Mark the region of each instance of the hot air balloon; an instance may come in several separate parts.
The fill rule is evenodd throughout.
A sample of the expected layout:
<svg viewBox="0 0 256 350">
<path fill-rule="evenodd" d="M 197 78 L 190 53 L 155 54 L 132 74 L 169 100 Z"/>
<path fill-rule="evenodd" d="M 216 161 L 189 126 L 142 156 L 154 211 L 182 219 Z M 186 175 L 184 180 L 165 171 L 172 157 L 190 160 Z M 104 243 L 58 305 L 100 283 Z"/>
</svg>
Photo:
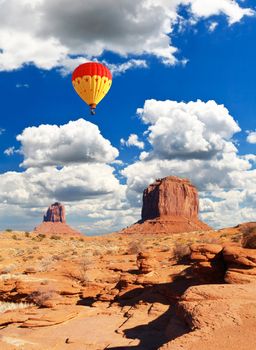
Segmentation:
<svg viewBox="0 0 256 350">
<path fill-rule="evenodd" d="M 111 86 L 112 82 L 112 77 L 111 73 L 107 67 L 100 63 L 96 62 L 89 62 L 80 65 L 75 69 L 72 75 L 72 83 L 74 88 L 77 93 L 90 107 L 91 114 L 94 115 L 96 106 L 105 96 L 109 90 Z"/>
</svg>

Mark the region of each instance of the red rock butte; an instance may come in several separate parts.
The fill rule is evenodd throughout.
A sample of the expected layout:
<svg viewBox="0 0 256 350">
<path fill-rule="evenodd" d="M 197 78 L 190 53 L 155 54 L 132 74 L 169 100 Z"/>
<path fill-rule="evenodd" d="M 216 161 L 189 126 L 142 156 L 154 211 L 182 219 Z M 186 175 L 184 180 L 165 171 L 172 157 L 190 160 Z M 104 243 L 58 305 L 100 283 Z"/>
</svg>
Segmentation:
<svg viewBox="0 0 256 350">
<path fill-rule="evenodd" d="M 61 203 L 57 202 L 56 202 L 49 206 L 49 207 L 46 212 L 46 213 L 43 217 L 43 222 L 34 229 L 34 232 L 40 234 L 49 234 L 69 236 L 82 236 L 82 234 L 78 231 L 72 228 L 66 223 L 65 208 Z"/>
<path fill-rule="evenodd" d="M 198 219 L 199 205 L 198 192 L 196 187 L 187 179 L 183 179 L 173 176 L 169 176 L 157 180 L 146 188 L 143 193 L 142 219 L 133 225 L 121 231 L 121 233 L 147 233 L 151 234 L 158 233 L 175 233 L 208 230 L 212 229 L 207 225 Z"/>
</svg>

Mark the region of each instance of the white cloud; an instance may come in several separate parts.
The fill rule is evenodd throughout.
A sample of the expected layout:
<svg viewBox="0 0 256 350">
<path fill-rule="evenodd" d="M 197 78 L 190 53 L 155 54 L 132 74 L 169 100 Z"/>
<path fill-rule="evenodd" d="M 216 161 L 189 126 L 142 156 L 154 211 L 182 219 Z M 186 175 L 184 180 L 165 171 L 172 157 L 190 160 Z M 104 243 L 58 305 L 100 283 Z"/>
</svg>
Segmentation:
<svg viewBox="0 0 256 350">
<path fill-rule="evenodd" d="M 218 25 L 218 22 L 211 22 L 209 26 L 209 30 L 210 32 L 214 32 Z"/>
<path fill-rule="evenodd" d="M 236 0 L 139 0 L 135 2 L 128 0 L 119 0 L 119 6 L 116 6 L 116 0 L 87 0 L 83 1 L 77 0 L 72 1 L 72 7 L 69 0 L 40 0 L 34 1 L 22 0 L 18 1 L 12 0 L 2 0 L 0 16 L 0 70 L 13 70 L 31 63 L 42 69 L 50 69 L 58 66 L 64 75 L 76 64 L 86 60 L 101 56 L 107 50 L 125 57 L 133 55 L 132 59 L 113 68 L 114 73 L 121 73 L 132 67 L 146 67 L 142 60 L 137 57 L 146 54 L 154 55 L 166 64 L 172 65 L 178 62 L 176 55 L 178 49 L 172 45 L 172 35 L 175 23 L 182 20 L 179 10 L 179 5 L 186 5 L 190 12 L 190 21 L 186 21 L 188 26 L 202 19 L 221 14 L 226 16 L 230 25 L 240 21 L 245 16 L 253 16 L 253 11 L 240 5 Z"/>
<path fill-rule="evenodd" d="M 240 221 L 244 218 L 255 220 L 255 211 L 251 201 L 249 201 L 248 193 L 255 197 L 256 179 L 256 170 L 253 169 L 254 155 L 240 156 L 232 138 L 234 134 L 241 130 L 226 108 L 222 105 L 218 105 L 213 101 L 204 102 L 200 101 L 187 103 L 172 101 L 162 101 L 148 100 L 138 112 L 139 116 L 145 124 L 149 124 L 146 134 L 152 147 L 150 151 L 141 153 L 140 160 L 128 166 L 122 170 L 122 175 L 127 178 L 127 196 L 133 206 L 141 206 L 141 194 L 144 188 L 156 178 L 171 175 L 189 178 L 198 188 L 202 199 L 202 217 L 214 226 L 232 225 Z M 238 194 L 238 198 L 231 196 L 232 192 Z M 248 211 L 246 216 L 246 207 Z M 226 214 L 221 216 L 222 212 Z"/>
<path fill-rule="evenodd" d="M 14 154 L 15 152 L 16 151 L 14 146 L 10 147 L 4 150 L 4 154 L 8 156 L 10 156 Z"/>
<path fill-rule="evenodd" d="M 128 70 L 138 68 L 147 68 L 148 66 L 146 60 L 132 59 L 120 64 L 109 64 L 108 62 L 104 62 L 108 67 L 114 76 L 115 75 L 116 75 L 124 73 Z"/>
<path fill-rule="evenodd" d="M 41 125 L 37 127 L 28 127 L 21 134 L 17 136 L 17 140 L 22 143 L 21 151 L 24 156 L 24 162 L 20 165 L 27 167 L 61 166 L 69 164 L 86 163 L 111 163 L 118 155 L 118 150 L 112 146 L 110 142 L 101 135 L 98 127 L 94 124 L 83 119 L 80 119 L 75 121 L 71 121 L 67 124 L 59 126 L 55 125 Z"/>
<path fill-rule="evenodd" d="M 135 59 L 131 59 L 123 63 L 116 64 L 108 63 L 105 59 L 102 63 L 106 65 L 109 69 L 111 71 L 112 75 L 117 75 L 125 73 L 127 70 L 139 68 L 147 68 L 148 66 L 146 61 L 145 60 Z M 61 61 L 59 70 L 62 75 L 64 76 L 68 74 L 74 70 L 77 66 L 83 63 L 90 61 L 91 60 L 85 57 L 81 56 L 79 57 L 73 58 L 67 57 Z M 99 61 L 96 59 L 94 59 L 95 62 Z"/>
<path fill-rule="evenodd" d="M 241 8 L 238 2 L 233 0 L 191 0 L 191 9 L 192 13 L 199 17 L 209 17 L 213 15 L 223 14 L 227 16 L 229 24 L 232 24 L 238 22 L 245 16 L 252 16 L 254 12 L 250 9 L 246 8 Z"/>
<path fill-rule="evenodd" d="M 247 137 L 247 142 L 252 144 L 256 144 L 256 131 L 253 131 L 249 132 L 249 133 Z"/>
<path fill-rule="evenodd" d="M 147 100 L 144 105 L 143 109 L 139 108 L 137 112 L 144 123 L 150 124 L 148 130 L 149 132 L 148 139 L 154 150 L 147 155 L 148 158 L 168 159 L 179 158 L 204 159 L 209 159 L 215 156 L 219 152 L 225 151 L 227 153 L 236 152 L 236 147 L 230 140 L 233 134 L 241 130 L 240 128 L 223 105 L 217 105 L 215 101 L 209 101 L 205 103 L 199 100 L 197 102 L 181 103 L 174 101 L 165 101 Z"/>
<path fill-rule="evenodd" d="M 144 143 L 143 141 L 139 141 L 138 136 L 139 135 L 134 134 L 130 134 L 130 137 L 129 135 L 128 140 L 126 140 L 122 138 L 121 139 L 120 141 L 121 145 L 125 145 L 125 146 L 129 147 L 133 146 L 138 148 L 140 149 L 144 149 Z"/>
<path fill-rule="evenodd" d="M 121 227 L 118 224 L 134 215 L 134 210 L 128 208 L 125 202 L 125 185 L 120 185 L 118 181 L 113 174 L 114 168 L 105 164 L 81 164 L 73 166 L 66 166 L 59 170 L 53 167 L 49 167 L 41 169 L 35 168 L 30 168 L 23 172 L 7 172 L 0 175 L 0 209 L 0 225 L 4 228 L 9 227 L 13 228 L 30 230 L 42 220 L 43 214 L 49 205 L 55 201 L 60 201 L 65 204 L 67 211 L 68 223 L 79 229 L 81 224 L 85 227 L 84 232 L 92 232 L 96 233 L 111 232 Z M 107 220 L 104 226 L 97 227 L 98 218 L 95 213 L 99 214 L 103 220 Z M 135 222 L 135 217 L 131 222 Z"/>
<path fill-rule="evenodd" d="M 97 126 L 84 120 L 80 119 L 61 126 L 51 125 L 43 125 L 27 128 L 17 137 L 22 145 L 21 149 L 24 157 L 23 165 L 28 169 L 20 172 L 13 171 L 0 174 L 0 212 L 3 216 L 0 220 L 0 224 L 3 229 L 7 227 L 30 230 L 41 221 L 43 213 L 50 204 L 55 201 L 61 201 L 66 205 L 68 216 L 68 222 L 78 229 L 84 225 L 86 226 L 85 232 L 95 233 L 110 232 L 118 229 L 122 223 L 131 220 L 130 224 L 135 221 L 134 212 L 127 204 L 125 196 L 126 186 L 120 184 L 114 173 L 116 168 L 106 163 L 123 164 L 115 159 L 119 152 L 101 135 Z M 17 151 L 13 146 L 4 151 L 6 155 L 11 155 Z M 100 220 L 95 214 L 102 216 L 102 227 L 96 222 Z"/>
<path fill-rule="evenodd" d="M 25 83 L 17 83 L 16 86 L 16 88 L 29 88 L 29 84 Z"/>
</svg>

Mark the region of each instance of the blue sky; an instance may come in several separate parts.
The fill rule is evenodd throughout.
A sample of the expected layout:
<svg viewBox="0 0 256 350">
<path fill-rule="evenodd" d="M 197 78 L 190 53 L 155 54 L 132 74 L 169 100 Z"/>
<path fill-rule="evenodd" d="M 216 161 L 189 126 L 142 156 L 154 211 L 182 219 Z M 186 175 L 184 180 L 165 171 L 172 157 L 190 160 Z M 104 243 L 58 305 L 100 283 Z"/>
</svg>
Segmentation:
<svg viewBox="0 0 256 350">
<path fill-rule="evenodd" d="M 189 177 L 200 189 L 201 217 L 215 228 L 255 219 L 256 189 L 255 152 L 256 148 L 255 121 L 256 102 L 255 95 L 256 67 L 256 51 L 255 47 L 256 27 L 255 4 L 251 1 L 238 1 L 224 0 L 215 2 L 199 0 L 141 0 L 132 6 L 130 2 L 120 0 L 118 9 L 108 10 L 115 1 L 74 1 L 73 8 L 68 8 L 67 0 L 60 0 L 53 4 L 47 0 L 22 0 L 17 7 L 12 0 L 1 2 L 2 16 L 8 13 L 11 19 L 4 17 L 0 28 L 0 87 L 1 91 L 0 148 L 0 228 L 31 229 L 39 222 L 46 207 L 56 199 L 66 203 L 69 223 L 86 233 L 93 234 L 109 232 L 128 225 L 140 218 L 141 192 L 155 177 L 170 175 Z M 107 96 L 98 106 L 96 116 L 90 116 L 87 107 L 74 91 L 71 82 L 72 69 L 78 64 L 91 59 L 107 62 L 113 73 L 113 85 Z M 89 29 L 85 23 L 89 15 L 91 22 Z M 101 7 L 105 16 L 96 15 Z M 60 4 L 67 10 L 56 11 Z M 70 30 L 65 30 L 66 16 Z M 26 16 L 37 24 L 29 24 Z M 64 142 L 71 153 L 68 157 Z M 43 12 L 44 20 L 38 19 Z M 89 161 L 88 153 L 94 155 Z M 176 101 L 175 106 L 167 101 Z"/>
</svg>

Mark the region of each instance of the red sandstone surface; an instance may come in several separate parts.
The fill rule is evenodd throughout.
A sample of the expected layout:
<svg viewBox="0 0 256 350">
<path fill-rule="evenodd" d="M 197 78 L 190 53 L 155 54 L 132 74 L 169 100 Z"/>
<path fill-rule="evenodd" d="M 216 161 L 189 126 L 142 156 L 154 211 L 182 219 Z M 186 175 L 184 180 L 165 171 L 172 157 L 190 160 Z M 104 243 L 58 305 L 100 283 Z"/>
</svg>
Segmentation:
<svg viewBox="0 0 256 350">
<path fill-rule="evenodd" d="M 49 235 L 42 236 L 35 233 L 13 232 L 4 232 L 0 234 L 1 255 L 0 262 L 0 350 L 18 349 L 35 350 L 65 349 L 78 350 L 128 349 L 149 350 L 198 350 L 215 349 L 254 350 L 256 346 L 255 332 L 256 322 L 256 256 L 255 249 L 241 247 L 245 227 L 247 236 L 254 237 L 256 227 L 255 223 L 234 228 L 215 231 L 185 232 L 174 235 L 127 235 L 113 234 L 100 237 L 89 237 L 83 240 L 79 237 L 59 236 L 59 240 Z"/>
</svg>

